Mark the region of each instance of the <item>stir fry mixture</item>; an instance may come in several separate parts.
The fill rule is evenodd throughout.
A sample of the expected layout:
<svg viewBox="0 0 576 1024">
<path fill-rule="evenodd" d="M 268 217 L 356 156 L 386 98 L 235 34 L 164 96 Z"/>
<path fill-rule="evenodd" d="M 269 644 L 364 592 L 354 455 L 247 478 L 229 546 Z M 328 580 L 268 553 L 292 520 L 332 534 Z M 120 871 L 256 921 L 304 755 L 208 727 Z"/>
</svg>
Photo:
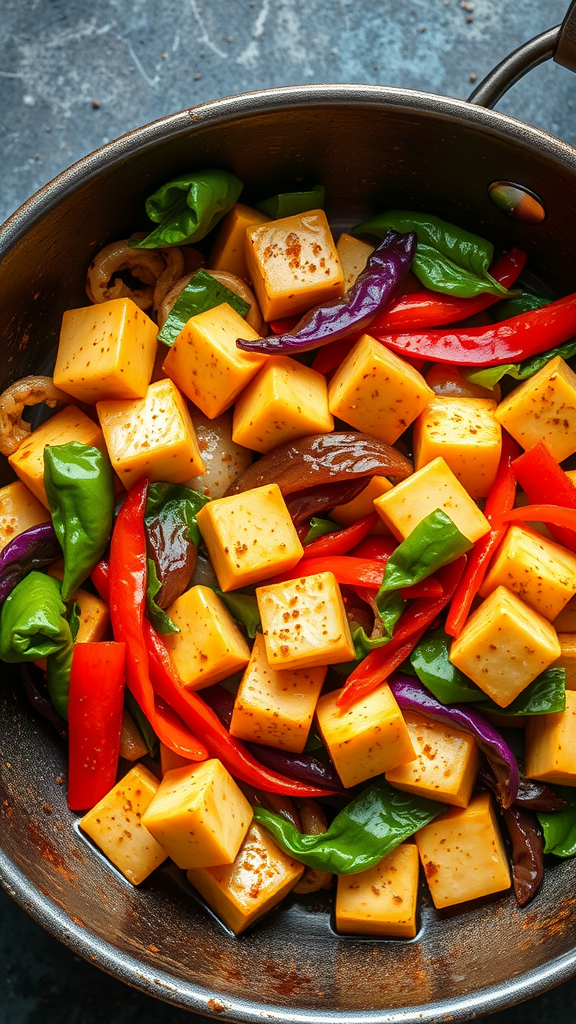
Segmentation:
<svg viewBox="0 0 576 1024">
<path fill-rule="evenodd" d="M 576 294 L 551 300 L 521 286 L 526 254 L 515 247 L 495 259 L 491 243 L 428 213 L 389 209 L 333 240 L 321 187 L 269 197 L 252 208 L 239 202 L 243 184 L 228 171 L 209 169 L 172 179 L 146 201 L 152 231 L 107 245 L 87 268 L 88 305 L 64 313 L 53 377 L 27 377 L 0 397 L 0 446 L 18 479 L 0 490 L 0 658 L 18 665 L 27 697 L 69 743 L 68 801 L 87 837 L 134 886 L 170 858 L 227 928 L 238 935 L 287 896 L 334 888 L 336 930 L 411 939 L 417 932 L 420 865 L 436 909 L 512 890 L 521 906 L 534 898 L 546 865 L 576 854 L 576 475 L 568 461 L 576 451 Z M 33 432 L 22 413 L 42 401 L 53 411 Z"/>
</svg>

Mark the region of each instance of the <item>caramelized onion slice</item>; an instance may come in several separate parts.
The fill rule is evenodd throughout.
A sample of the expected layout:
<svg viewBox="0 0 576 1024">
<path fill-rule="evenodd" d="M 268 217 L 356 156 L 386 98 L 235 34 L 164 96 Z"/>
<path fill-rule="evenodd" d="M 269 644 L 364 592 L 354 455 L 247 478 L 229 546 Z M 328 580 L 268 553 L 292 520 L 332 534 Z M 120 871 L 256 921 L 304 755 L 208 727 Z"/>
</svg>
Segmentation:
<svg viewBox="0 0 576 1024">
<path fill-rule="evenodd" d="M 184 256 L 178 247 L 156 251 L 139 250 L 130 248 L 128 239 L 122 239 L 105 246 L 94 258 L 87 271 L 86 284 L 86 291 L 90 301 L 97 304 L 116 298 L 130 298 L 143 310 L 157 308 L 184 272 Z M 119 274 L 127 272 L 143 284 L 143 288 L 131 287 L 123 281 Z"/>
<path fill-rule="evenodd" d="M 31 425 L 22 419 L 23 408 L 45 402 L 52 409 L 59 403 L 70 403 L 70 397 L 55 387 L 51 377 L 30 375 L 14 382 L 0 396 L 0 452 L 6 456 L 12 455 L 31 432 Z"/>
<path fill-rule="evenodd" d="M 284 496 L 338 482 L 358 480 L 377 475 L 384 475 L 397 481 L 405 479 L 413 472 L 412 463 L 396 449 L 369 435 L 357 432 L 334 432 L 328 434 L 314 435 L 281 445 L 264 456 L 242 473 L 226 492 L 227 496 L 274 482 L 278 484 Z"/>
</svg>

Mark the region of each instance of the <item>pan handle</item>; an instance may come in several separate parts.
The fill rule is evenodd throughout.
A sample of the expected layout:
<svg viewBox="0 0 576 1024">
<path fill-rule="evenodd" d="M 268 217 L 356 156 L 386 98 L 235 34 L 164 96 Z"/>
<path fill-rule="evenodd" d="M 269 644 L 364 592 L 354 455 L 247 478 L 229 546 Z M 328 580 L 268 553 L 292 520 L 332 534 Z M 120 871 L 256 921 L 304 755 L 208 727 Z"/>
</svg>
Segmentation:
<svg viewBox="0 0 576 1024">
<path fill-rule="evenodd" d="M 469 102 L 489 108 L 493 108 L 507 91 L 526 74 L 540 64 L 551 58 L 557 63 L 576 72 L 576 0 L 572 0 L 570 7 L 561 25 L 556 26 L 528 41 L 507 57 L 482 80 L 469 97 Z"/>
</svg>

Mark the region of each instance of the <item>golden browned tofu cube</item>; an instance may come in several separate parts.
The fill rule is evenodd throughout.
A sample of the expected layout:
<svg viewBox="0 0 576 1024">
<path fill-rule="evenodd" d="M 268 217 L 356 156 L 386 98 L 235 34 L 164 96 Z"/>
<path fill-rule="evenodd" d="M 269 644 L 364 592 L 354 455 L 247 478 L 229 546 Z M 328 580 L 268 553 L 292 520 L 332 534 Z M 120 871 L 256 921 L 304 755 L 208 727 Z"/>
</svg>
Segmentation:
<svg viewBox="0 0 576 1024">
<path fill-rule="evenodd" d="M 54 374 L 54 385 L 83 402 L 92 403 L 105 399 L 132 399 L 144 397 L 151 378 L 157 347 L 157 326 L 130 298 L 116 298 L 105 302 L 64 312 Z"/>
<path fill-rule="evenodd" d="M 385 476 L 374 476 L 367 485 L 356 498 L 344 504 L 337 506 L 330 511 L 330 518 L 345 528 L 351 525 L 375 511 L 374 500 L 389 491 L 393 485 Z M 390 532 L 380 517 L 369 534 L 389 535 Z"/>
<path fill-rule="evenodd" d="M 475 783 L 478 766 L 478 749 L 476 741 L 472 736 L 444 724 L 433 721 L 413 712 L 404 712 L 403 715 L 416 756 L 414 760 L 387 771 L 385 779 L 397 788 L 424 797 L 459 807 L 467 807 Z"/>
<path fill-rule="evenodd" d="M 415 753 L 405 721 L 388 684 L 385 682 L 367 696 L 348 708 L 339 708 L 336 702 L 342 690 L 337 690 L 320 697 L 317 706 L 317 721 L 324 742 L 345 788 L 349 788 L 385 772 L 397 766 L 414 760 Z"/>
<path fill-rule="evenodd" d="M 221 588 L 224 592 L 247 586 L 294 567 L 303 555 L 303 549 L 278 485 L 270 484 L 209 502 L 198 512 L 197 520 Z"/>
<path fill-rule="evenodd" d="M 220 224 L 219 232 L 209 257 L 209 265 L 211 269 L 228 272 L 245 279 L 249 279 L 249 273 L 245 258 L 245 252 L 246 232 L 248 228 L 268 222 L 270 218 L 262 212 L 241 203 L 236 203 Z"/>
<path fill-rule="evenodd" d="M 206 416 L 213 419 L 228 409 L 266 361 L 267 356 L 243 351 L 236 346 L 237 339 L 254 340 L 260 337 L 229 304 L 224 303 L 190 318 L 177 337 L 163 364 L 164 371 L 185 395 L 199 407 Z"/>
<path fill-rule="evenodd" d="M 275 843 L 266 830 L 253 822 L 233 863 L 229 865 L 193 869 L 187 872 L 188 881 L 199 891 L 214 912 L 236 936 L 272 909 L 294 888 L 304 872 L 304 865 L 286 855 Z"/>
<path fill-rule="evenodd" d="M 246 666 L 250 657 L 250 650 L 238 626 L 223 602 L 210 587 L 195 585 L 178 598 L 167 609 L 168 614 L 181 632 L 166 634 L 163 639 L 182 683 L 191 689 L 198 690 L 223 680 Z"/>
<path fill-rule="evenodd" d="M 164 777 L 143 818 L 143 823 L 178 866 L 185 870 L 233 863 L 252 820 L 253 810 L 232 777 L 218 759 L 212 759 L 170 771 Z"/>
<path fill-rule="evenodd" d="M 354 645 L 339 586 L 332 572 L 324 572 L 313 576 L 261 587 L 256 592 L 264 637 L 268 662 L 275 669 L 297 669 L 312 668 L 348 661 L 355 657 Z"/>
<path fill-rule="evenodd" d="M 561 611 L 576 593 L 576 556 L 558 543 L 545 537 L 530 527 L 515 524 L 510 527 L 491 564 L 480 591 L 481 597 L 487 597 L 499 586 L 505 586 L 550 621 L 554 621 Z"/>
<path fill-rule="evenodd" d="M 494 482 L 500 459 L 502 443 L 501 427 L 495 417 L 496 401 L 486 399 L 435 397 L 416 420 L 413 439 L 415 468 L 420 469 L 438 457 L 442 457 L 469 495 L 475 499 L 487 496 Z"/>
<path fill-rule="evenodd" d="M 561 357 L 557 356 L 552 359 L 538 372 L 515 388 L 499 405 L 496 411 L 496 417 L 505 429 L 527 450 L 542 440 L 555 459 L 560 462 L 576 451 L 576 375 Z"/>
<path fill-rule="evenodd" d="M 508 889 L 511 883 L 508 860 L 489 793 L 485 792 L 473 797 L 466 809 L 451 809 L 417 832 L 415 838 L 423 867 L 435 907 L 440 909 Z"/>
<path fill-rule="evenodd" d="M 151 772 L 141 765 L 136 765 L 104 798 L 81 819 L 80 827 L 127 879 L 136 886 L 149 876 L 153 870 L 166 860 L 167 854 L 143 824 L 142 817 L 158 790 L 159 782 Z"/>
<path fill-rule="evenodd" d="M 566 690 L 566 711 L 529 717 L 525 740 L 526 746 L 524 770 L 527 777 L 544 782 L 576 786 L 576 690 Z"/>
<path fill-rule="evenodd" d="M 498 587 L 469 618 L 459 636 L 451 645 L 450 661 L 471 679 L 501 707 L 507 707 L 527 685 L 556 661 L 561 652 L 555 629 L 545 618 L 504 587 Z"/>
<path fill-rule="evenodd" d="M 289 440 L 332 431 L 335 424 L 328 408 L 328 394 L 326 380 L 323 375 L 289 357 L 271 357 L 240 396 L 234 409 L 233 440 L 257 452 L 265 453 Z"/>
<path fill-rule="evenodd" d="M 403 843 L 372 868 L 356 874 L 339 876 L 337 882 L 336 913 L 336 926 L 339 932 L 346 934 L 384 935 L 407 939 L 415 937 L 419 871 L 418 848 L 412 843 Z"/>
<path fill-rule="evenodd" d="M 33 527 L 51 521 L 50 514 L 44 506 L 20 480 L 0 488 L 0 551 L 16 537 Z"/>
<path fill-rule="evenodd" d="M 315 708 L 326 674 L 326 667 L 308 669 L 277 671 L 268 664 L 263 634 L 257 634 L 250 659 L 236 695 L 230 729 L 231 734 L 241 739 L 298 753 L 302 752 L 307 740 Z"/>
<path fill-rule="evenodd" d="M 343 270 L 345 291 L 349 290 L 356 281 L 361 272 L 365 269 L 369 257 L 374 250 L 374 247 L 359 239 L 346 233 L 342 233 L 337 244 L 337 250 Z"/>
<path fill-rule="evenodd" d="M 332 377 L 329 387 L 329 407 L 331 413 L 357 429 L 374 436 L 389 444 L 393 444 L 426 407 L 435 396 L 419 372 L 368 334 L 364 334 L 358 341 Z"/>
<path fill-rule="evenodd" d="M 558 634 L 563 633 L 576 633 L 576 595 L 568 603 L 554 620 L 553 624 Z"/>
<path fill-rule="evenodd" d="M 558 633 L 558 639 L 561 650 L 560 658 L 552 666 L 564 669 L 566 674 L 566 688 L 572 690 L 576 690 L 576 635 L 566 633 L 564 634 Z"/>
<path fill-rule="evenodd" d="M 488 521 L 442 458 L 437 458 L 375 500 L 374 505 L 385 524 L 399 540 L 404 540 L 421 521 L 437 509 L 442 509 L 451 519 L 463 535 L 474 542 L 490 530 Z"/>
<path fill-rule="evenodd" d="M 344 275 L 325 213 L 321 210 L 315 210 L 273 221 L 247 230 L 245 255 L 249 272 L 264 319 L 268 321 L 302 313 L 312 307 L 342 296 L 344 288 Z"/>
<path fill-rule="evenodd" d="M 182 483 L 194 475 L 201 474 L 204 468 L 191 418 L 184 399 L 171 380 L 166 379 L 150 384 L 144 398 L 127 401 L 98 401 L 97 410 L 112 465 L 125 487 L 129 488 L 144 476 L 155 481 Z"/>
</svg>

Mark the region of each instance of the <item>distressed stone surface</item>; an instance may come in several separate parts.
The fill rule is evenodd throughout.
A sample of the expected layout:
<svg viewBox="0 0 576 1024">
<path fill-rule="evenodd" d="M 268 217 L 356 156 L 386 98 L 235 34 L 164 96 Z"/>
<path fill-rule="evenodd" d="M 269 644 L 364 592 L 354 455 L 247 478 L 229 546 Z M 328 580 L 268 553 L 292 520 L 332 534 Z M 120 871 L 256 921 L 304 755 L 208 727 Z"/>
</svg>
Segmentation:
<svg viewBox="0 0 576 1024">
<path fill-rule="evenodd" d="M 519 44 L 561 20 L 568 0 L 476 0 L 463 6 L 460 0 L 161 0 L 91 0 L 0 0 L 0 141 L 2 156 L 0 183 L 0 222 L 30 195 L 68 165 L 109 140 L 155 118 L 219 96 L 271 86 L 317 82 L 366 82 L 422 89 L 464 98 L 471 92 L 470 74 L 480 80 L 491 66 Z M 0 1024 L 135 1024 L 194 1024 L 199 1018 L 136 993 L 75 956 L 30 920 L 5 894 L 0 892 Z M 498 108 L 576 144 L 574 109 L 576 82 L 565 70 L 548 64 L 536 70 L 505 97 Z M 520 1007 L 481 1019 L 498 1024 L 538 1024 L 555 1019 L 572 1020 L 576 982 L 569 983 Z"/>
</svg>

